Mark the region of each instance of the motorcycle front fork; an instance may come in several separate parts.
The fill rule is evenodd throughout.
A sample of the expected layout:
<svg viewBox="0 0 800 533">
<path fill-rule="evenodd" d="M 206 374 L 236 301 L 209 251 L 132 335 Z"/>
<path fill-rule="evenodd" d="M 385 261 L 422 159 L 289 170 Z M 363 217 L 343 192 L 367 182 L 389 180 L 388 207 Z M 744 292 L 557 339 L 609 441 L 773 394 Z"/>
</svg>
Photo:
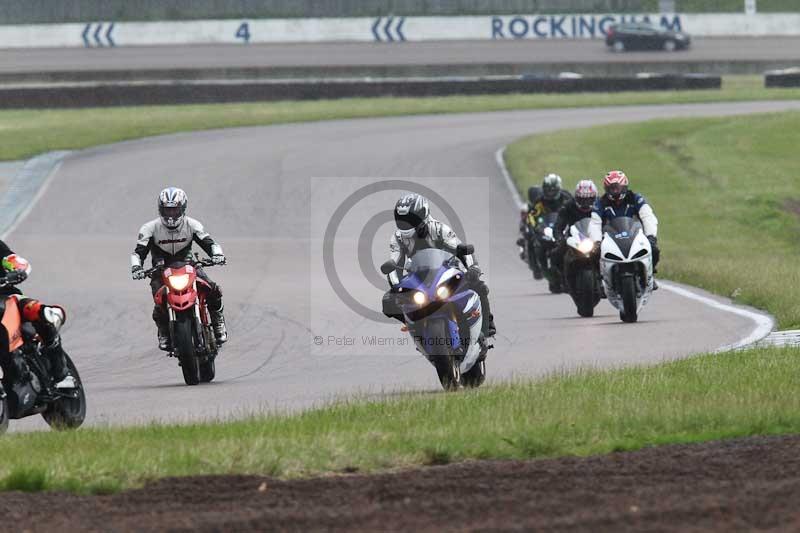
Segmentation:
<svg viewBox="0 0 800 533">
<path fill-rule="evenodd" d="M 196 337 L 195 341 L 197 350 L 205 351 L 206 342 L 205 339 L 205 330 L 200 315 L 199 305 L 196 302 L 193 307 L 195 323 L 195 327 Z M 174 340 L 175 336 L 175 332 L 174 325 L 177 319 L 176 311 L 171 306 L 167 305 L 168 316 L 169 320 L 169 329 L 170 339 L 173 340 L 172 346 L 175 346 Z"/>
</svg>

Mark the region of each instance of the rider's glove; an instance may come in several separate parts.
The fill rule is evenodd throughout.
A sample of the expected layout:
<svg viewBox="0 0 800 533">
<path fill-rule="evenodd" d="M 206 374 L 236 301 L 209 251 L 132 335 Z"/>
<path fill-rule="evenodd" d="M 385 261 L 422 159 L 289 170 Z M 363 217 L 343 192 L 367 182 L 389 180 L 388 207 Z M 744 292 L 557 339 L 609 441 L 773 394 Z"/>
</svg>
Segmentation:
<svg viewBox="0 0 800 533">
<path fill-rule="evenodd" d="M 6 273 L 6 282 L 9 284 L 17 284 L 22 282 L 26 280 L 28 276 L 25 271 L 18 270 L 14 270 Z"/>
<path fill-rule="evenodd" d="M 133 280 L 140 280 L 145 278 L 146 276 L 145 272 L 142 266 L 136 265 L 137 266 L 132 266 L 132 272 L 131 272 Z"/>
<path fill-rule="evenodd" d="M 221 265 L 226 263 L 226 259 L 225 256 L 220 254 L 221 255 L 214 255 L 212 256 L 212 260 L 214 265 Z"/>
<path fill-rule="evenodd" d="M 549 227 L 545 227 L 543 231 L 544 237 L 551 241 L 554 240 L 553 228 Z"/>
</svg>

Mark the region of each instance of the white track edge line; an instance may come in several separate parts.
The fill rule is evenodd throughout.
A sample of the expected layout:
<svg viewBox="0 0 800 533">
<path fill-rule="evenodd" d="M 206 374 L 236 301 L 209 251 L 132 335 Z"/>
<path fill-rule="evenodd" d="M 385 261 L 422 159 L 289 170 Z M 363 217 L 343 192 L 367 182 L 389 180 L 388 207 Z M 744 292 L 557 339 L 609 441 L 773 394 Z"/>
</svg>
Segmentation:
<svg viewBox="0 0 800 533">
<path fill-rule="evenodd" d="M 61 166 L 66 157 L 73 152 L 69 151 L 58 151 L 56 152 L 48 152 L 39 156 L 35 156 L 26 162 L 41 156 L 51 154 L 56 159 L 53 165 L 48 171 L 47 175 L 38 189 L 30 198 L 26 206 L 20 212 L 14 220 L 0 235 L 0 239 L 5 241 L 10 234 L 24 221 L 48 189 L 55 175 Z"/>
<path fill-rule="evenodd" d="M 755 326 L 749 334 L 734 343 L 724 345 L 713 351 L 717 353 L 730 351 L 742 348 L 755 343 L 763 339 L 771 333 L 775 326 L 775 320 L 771 315 L 752 309 L 725 303 L 716 300 L 693 292 L 677 285 L 663 280 L 659 282 L 660 287 L 676 294 L 716 309 L 747 318 L 754 322 Z M 514 200 L 520 209 L 526 206 L 506 165 L 504 158 L 506 146 L 502 146 L 495 153 L 495 159 Z"/>
</svg>

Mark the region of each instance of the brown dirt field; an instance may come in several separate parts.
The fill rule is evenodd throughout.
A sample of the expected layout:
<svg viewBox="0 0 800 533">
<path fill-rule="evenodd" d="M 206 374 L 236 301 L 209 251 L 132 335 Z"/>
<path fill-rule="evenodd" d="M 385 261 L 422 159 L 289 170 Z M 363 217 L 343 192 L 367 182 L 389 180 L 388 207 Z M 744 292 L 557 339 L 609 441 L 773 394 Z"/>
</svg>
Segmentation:
<svg viewBox="0 0 800 533">
<path fill-rule="evenodd" d="M 80 496 L 56 493 L 28 494 L 16 492 L 0 493 L 0 531 L 261 531 L 265 530 L 432 531 L 497 530 L 672 531 L 800 530 L 800 436 L 740 439 L 696 445 L 674 445 L 586 458 L 567 458 L 530 461 L 484 461 L 435 466 L 378 475 L 353 474 L 301 480 L 282 481 L 254 476 L 173 478 L 156 481 L 143 488 L 106 496 Z"/>
</svg>

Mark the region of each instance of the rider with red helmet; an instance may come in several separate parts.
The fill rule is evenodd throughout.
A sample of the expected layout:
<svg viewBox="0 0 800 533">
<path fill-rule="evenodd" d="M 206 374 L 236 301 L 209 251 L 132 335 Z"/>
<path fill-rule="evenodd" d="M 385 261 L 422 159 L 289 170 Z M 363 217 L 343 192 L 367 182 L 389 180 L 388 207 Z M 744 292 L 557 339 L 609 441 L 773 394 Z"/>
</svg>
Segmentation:
<svg viewBox="0 0 800 533">
<path fill-rule="evenodd" d="M 612 170 L 606 174 L 603 182 L 605 193 L 598 202 L 598 212 L 604 224 L 617 217 L 629 217 L 638 218 L 642 224 L 645 235 L 650 242 L 652 250 L 654 272 L 660 258 L 660 250 L 657 244 L 658 221 L 652 208 L 643 196 L 630 190 L 628 178 L 622 170 Z"/>
</svg>

